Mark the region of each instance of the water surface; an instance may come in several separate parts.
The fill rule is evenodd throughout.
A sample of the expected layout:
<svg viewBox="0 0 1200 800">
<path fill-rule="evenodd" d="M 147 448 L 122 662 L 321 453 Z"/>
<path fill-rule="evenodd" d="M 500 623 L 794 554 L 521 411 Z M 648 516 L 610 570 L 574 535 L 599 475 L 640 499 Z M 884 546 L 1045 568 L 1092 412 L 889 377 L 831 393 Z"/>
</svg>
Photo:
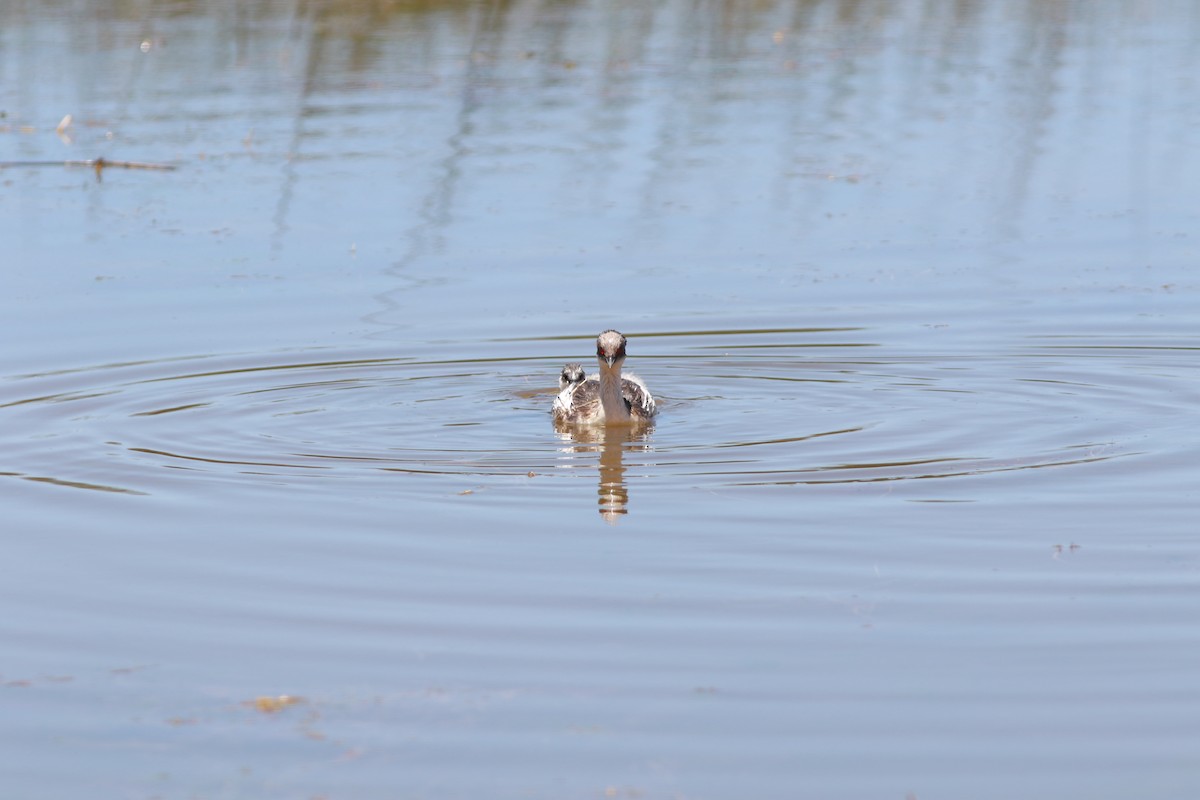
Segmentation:
<svg viewBox="0 0 1200 800">
<path fill-rule="evenodd" d="M 0 368 L 0 775 L 20 797 L 838 798 L 1191 797 L 1200 781 L 1196 407 L 1200 404 L 1200 285 L 1196 278 L 1200 16 L 1188 3 L 801 3 L 752 4 L 214 3 L 16 3 L 0 17 L 0 233 L 7 286 L 0 307 L 6 349 Z M 647 431 L 555 432 L 547 410 L 562 363 L 588 360 L 596 333 L 613 326 L 629 335 L 629 363 L 660 397 L 660 419 Z M 100 158 L 175 165 L 174 172 L 15 164 Z"/>
</svg>

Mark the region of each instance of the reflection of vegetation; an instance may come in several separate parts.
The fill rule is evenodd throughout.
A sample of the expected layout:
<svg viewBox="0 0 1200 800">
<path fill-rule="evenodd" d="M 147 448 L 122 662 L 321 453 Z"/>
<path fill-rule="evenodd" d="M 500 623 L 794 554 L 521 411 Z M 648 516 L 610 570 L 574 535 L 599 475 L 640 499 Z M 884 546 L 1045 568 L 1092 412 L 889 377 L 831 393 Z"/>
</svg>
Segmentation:
<svg viewBox="0 0 1200 800">
<path fill-rule="evenodd" d="M 891 47 L 922 82 L 931 74 L 954 80 L 951 70 L 969 78 L 971 65 L 998 42 L 997 31 L 1001 29 L 1023 88 L 1048 85 L 1069 30 L 1082 39 L 1090 27 L 1118 30 L 1134 29 L 1147 18 L 1138 4 L 1098 7 L 1065 0 L 1029 0 L 1001 3 L 966 0 L 915 4 L 878 0 L 699 0 L 683 11 L 640 2 L 585 3 L 560 0 L 521 3 L 514 0 L 312 0 L 262 3 L 214 3 L 203 0 L 174 2 L 148 14 L 146 2 L 112 0 L 88 3 L 81 13 L 78 4 L 64 0 L 24 0 L 6 7 L 7 23 L 58 15 L 79 27 L 81 40 L 94 31 L 114 46 L 123 37 L 172 36 L 171 24 L 183 20 L 212 21 L 212 48 L 222 50 L 235 41 L 239 48 L 260 39 L 275 47 L 283 31 L 293 45 L 305 40 L 315 54 L 349 45 L 348 64 L 339 64 L 366 73 L 395 66 L 394 58 L 432 68 L 446 56 L 472 56 L 481 62 L 528 58 L 569 67 L 584 66 L 620 75 L 636 66 L 659 71 L 698 63 L 712 65 L 752 59 L 777 71 L 810 75 L 833 68 L 833 80 L 853 67 L 856 57 Z M 1180 9 L 1180 28 L 1200 24 L 1200 6 Z M 728 69 L 720 69 L 712 77 L 735 78 Z"/>
<path fill-rule="evenodd" d="M 832 45 L 892 31 L 903 32 L 915 47 L 937 46 L 943 52 L 968 50 L 993 29 L 998 18 L 1011 24 L 1021 50 L 1035 47 L 1047 30 L 1062 30 L 1096 21 L 1118 30 L 1145 20 L 1147 12 L 1137 4 L 1110 6 L 1101 11 L 1073 0 L 1029 0 L 1002 3 L 968 0 L 954 2 L 898 3 L 888 0 L 698 0 L 680 21 L 688 34 L 677 43 L 680 48 L 712 56 L 738 57 L 814 35 L 807 45 L 817 44 L 819 36 Z M 330 31 L 353 38 L 358 32 L 378 36 L 381 24 L 412 24 L 421 17 L 481 22 L 480 27 L 519 33 L 531 30 L 564 35 L 556 43 L 563 44 L 567 35 L 611 36 L 614 43 L 629 43 L 651 34 L 668 10 L 650 8 L 643 2 L 592 4 L 562 0 L 523 3 L 510 0 L 296 0 L 292 2 L 214 3 L 209 0 L 177 0 L 150 14 L 143 0 L 97 0 L 81 6 L 67 0 L 19 0 L 6 4 L 6 21 L 61 15 L 93 28 L 131 22 L 147 25 L 185 18 L 207 18 L 241 24 L 312 19 L 331 24 Z M 1192 8 L 1180 26 L 1196 23 L 1200 9 Z"/>
<path fill-rule="evenodd" d="M 220 16 L 235 14 L 246 19 L 287 19 L 299 14 L 314 12 L 323 15 L 360 15 L 381 19 L 395 15 L 409 15 L 468 9 L 480 6 L 479 0 L 297 0 L 296 2 L 216 3 L 209 0 L 174 0 L 162 10 L 163 16 L 174 18 L 189 16 Z M 94 24 L 103 21 L 141 21 L 147 18 L 147 4 L 142 0 L 95 0 L 87 4 L 86 13 Z M 80 17 L 79 3 L 64 0 L 15 0 L 9 10 L 13 15 L 44 16 L 50 11 L 71 13 Z"/>
<path fill-rule="evenodd" d="M 685 212 L 712 218 L 754 208 L 783 215 L 771 230 L 821 231 L 832 240 L 847 241 L 869 228 L 886 240 L 938 231 L 943 240 L 1008 241 L 1017 236 L 1032 198 L 1079 193 L 1080 175 L 1097 172 L 1081 153 L 1107 151 L 1120 136 L 1130 184 L 1110 206 L 1141 208 L 1155 183 L 1146 154 L 1167 165 L 1191 157 L 1185 136 L 1149 123 L 1158 107 L 1189 109 L 1188 76 L 1197 73 L 1200 36 L 1166 38 L 1152 60 L 1145 42 L 1167 29 L 1143 5 L 1041 0 L 898 3 L 891 0 L 695 0 L 691 3 L 476 0 L 297 0 L 257 3 L 105 1 L 23 0 L 4 6 L 9 31 L 53 19 L 54 41 L 79 53 L 123 51 L 100 81 L 91 58 L 66 59 L 84 98 L 111 91 L 105 114 L 191 120 L 185 97 L 210 97 L 213 120 L 236 120 L 223 140 L 226 156 L 268 146 L 290 161 L 280 177 L 275 230 L 286 231 L 300 163 L 308 155 L 370 154 L 420 196 L 397 230 L 405 251 L 394 262 L 400 271 L 443 248 L 447 231 L 473 194 L 462 183 L 503 175 L 506 208 L 530 202 L 506 176 L 543 168 L 540 200 L 594 219 L 617 208 L 628 218 L 620 246 L 662 240 L 664 216 Z M 0 79 L 31 97 L 11 103 L 14 131 L 37 100 L 20 76 L 40 74 L 46 50 L 40 45 L 0 50 Z M 1200 4 L 1177 4 L 1169 10 L 1175 30 L 1200 29 Z M 1125 96 L 1125 106 L 1096 121 L 1115 84 Z M 904 191 L 840 193 L 830 187 L 881 185 Z M 1140 47 L 1141 63 L 1113 56 L 1121 47 Z M 328 144 L 344 134 L 355 142 L 342 151 Z M 924 231 L 895 222 L 900 217 L 921 219 Z M 969 220 L 954 212 L 967 206 L 981 210 Z M 80 109 L 57 106 L 50 119 Z M 143 44 L 149 59 L 133 56 Z"/>
</svg>

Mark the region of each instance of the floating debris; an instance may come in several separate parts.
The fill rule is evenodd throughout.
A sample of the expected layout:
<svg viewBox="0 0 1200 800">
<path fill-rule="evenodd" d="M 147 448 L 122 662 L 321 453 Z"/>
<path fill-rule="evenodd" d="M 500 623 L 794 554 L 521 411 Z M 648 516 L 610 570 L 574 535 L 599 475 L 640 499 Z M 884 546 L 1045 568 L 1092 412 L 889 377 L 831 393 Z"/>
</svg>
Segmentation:
<svg viewBox="0 0 1200 800">
<path fill-rule="evenodd" d="M 260 696 L 251 701 L 247 701 L 243 704 L 251 707 L 260 712 L 267 714 L 275 714 L 290 706 L 298 704 L 303 702 L 303 698 L 298 696 L 286 695 L 280 695 L 278 696 Z"/>
<path fill-rule="evenodd" d="M 24 167 L 88 167 L 94 169 L 99 180 L 104 169 L 111 168 L 131 169 L 157 171 L 173 171 L 177 169 L 176 165 L 166 163 L 116 160 L 99 158 L 95 159 L 56 161 L 47 160 L 43 161 L 10 161 L 0 162 L 0 169 Z"/>
</svg>

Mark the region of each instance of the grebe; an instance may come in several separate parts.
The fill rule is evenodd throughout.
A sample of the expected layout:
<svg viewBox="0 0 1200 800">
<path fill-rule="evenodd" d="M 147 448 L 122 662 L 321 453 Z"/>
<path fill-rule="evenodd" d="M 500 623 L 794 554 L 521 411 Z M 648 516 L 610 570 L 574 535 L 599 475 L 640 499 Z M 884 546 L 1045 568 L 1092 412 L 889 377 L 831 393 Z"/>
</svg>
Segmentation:
<svg viewBox="0 0 1200 800">
<path fill-rule="evenodd" d="M 559 422 L 582 424 L 628 424 L 647 421 L 656 414 L 656 404 L 645 384 L 637 377 L 628 373 L 622 376 L 622 368 L 626 355 L 626 337 L 614 330 L 606 330 L 597 337 L 597 359 L 599 370 L 598 377 L 583 377 L 582 368 L 575 364 L 567 364 L 560 376 L 560 392 L 555 398 L 552 408 L 554 419 Z"/>
<path fill-rule="evenodd" d="M 572 362 L 565 365 L 560 374 L 559 384 L 560 392 L 575 384 L 582 383 L 586 378 L 585 373 L 580 363 Z"/>
</svg>

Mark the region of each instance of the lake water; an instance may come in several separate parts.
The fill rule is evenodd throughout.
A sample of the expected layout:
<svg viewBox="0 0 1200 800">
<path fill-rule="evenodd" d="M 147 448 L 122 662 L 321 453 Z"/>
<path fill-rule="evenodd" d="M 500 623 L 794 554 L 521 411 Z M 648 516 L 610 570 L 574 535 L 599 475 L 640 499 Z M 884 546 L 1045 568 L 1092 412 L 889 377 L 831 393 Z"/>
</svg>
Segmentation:
<svg viewBox="0 0 1200 800">
<path fill-rule="evenodd" d="M 740 3 L 70 2 L 19 0 L 0 11 L 0 332 L 0 778 L 5 796 L 129 798 L 1191 798 L 1200 790 L 1200 189 L 1200 9 L 1190 2 L 778 2 Z M 612 326 L 629 335 L 629 364 L 660 398 L 661 416 L 650 430 L 556 433 L 548 409 L 564 361 L 591 362 L 595 334 Z M 174 171 L 61 165 L 98 158 L 175 166 Z"/>
</svg>

